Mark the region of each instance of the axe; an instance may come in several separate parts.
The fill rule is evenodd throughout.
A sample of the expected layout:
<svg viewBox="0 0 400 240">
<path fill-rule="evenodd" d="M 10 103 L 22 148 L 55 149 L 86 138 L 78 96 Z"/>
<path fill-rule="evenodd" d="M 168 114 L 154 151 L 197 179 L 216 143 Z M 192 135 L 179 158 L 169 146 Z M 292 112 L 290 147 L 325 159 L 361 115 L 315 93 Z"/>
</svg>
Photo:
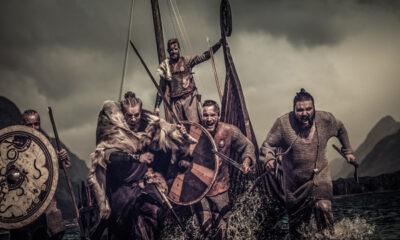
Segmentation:
<svg viewBox="0 0 400 240">
<path fill-rule="evenodd" d="M 354 167 L 354 177 L 355 181 L 359 184 L 358 172 L 358 168 L 359 164 L 356 162 L 352 163 L 349 164 L 352 164 Z M 341 156 L 347 160 L 345 154 L 341 151 L 339 147 L 334 144 L 332 144 L 332 146 Z"/>
</svg>

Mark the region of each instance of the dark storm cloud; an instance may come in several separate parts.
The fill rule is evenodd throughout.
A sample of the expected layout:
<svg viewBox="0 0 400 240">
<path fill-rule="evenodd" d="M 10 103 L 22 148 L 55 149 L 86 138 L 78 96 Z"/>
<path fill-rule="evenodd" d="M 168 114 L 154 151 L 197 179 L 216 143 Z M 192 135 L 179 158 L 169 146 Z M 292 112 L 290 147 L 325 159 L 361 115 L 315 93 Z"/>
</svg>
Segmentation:
<svg viewBox="0 0 400 240">
<path fill-rule="evenodd" d="M 308 0 L 301 1 L 285 0 L 251 0 L 247 1 L 237 0 L 230 0 L 233 18 L 233 30 L 236 35 L 240 32 L 248 32 L 248 33 L 260 31 L 276 37 L 281 37 L 286 39 L 292 44 L 296 46 L 316 47 L 327 45 L 337 45 L 347 37 L 365 27 L 365 22 L 363 18 L 382 13 L 382 14 L 399 16 L 400 8 L 400 1 L 352 1 L 334 0 L 330 1 Z M 220 16 L 213 11 L 199 11 L 200 12 L 209 15 L 204 19 L 209 19 L 209 25 L 218 24 L 218 17 Z M 201 9 L 205 7 L 202 1 L 197 1 L 194 7 L 184 6 L 188 9 L 192 8 Z M 216 1 L 210 5 L 208 9 L 218 9 L 220 1 Z M 379 21 L 379 18 L 373 18 L 373 20 Z"/>
<path fill-rule="evenodd" d="M 6 4 L 2 3 L 0 18 L 1 29 L 0 34 L 1 43 L 0 48 L 0 69 L 12 71 L 29 76 L 35 80 L 40 87 L 39 91 L 50 99 L 60 100 L 70 94 L 88 88 L 84 85 L 102 84 L 105 88 L 110 87 L 109 83 L 97 80 L 113 76 L 121 72 L 129 17 L 130 1 L 41 1 L 37 2 L 26 1 L 22 5 L 20 1 L 11 1 Z M 144 36 L 152 34 L 151 22 L 150 9 L 150 2 L 145 2 L 136 4 L 149 11 L 135 11 L 135 20 L 134 29 L 143 28 L 139 33 Z M 146 55 L 154 39 L 148 40 L 144 37 L 137 42 L 144 50 Z M 99 58 L 90 59 L 92 64 L 89 65 L 82 59 L 91 55 Z M 97 72 L 103 68 L 107 68 L 107 75 L 98 76 Z M 149 24 L 144 26 L 140 19 Z M 109 62 L 105 62 L 100 58 L 106 58 Z M 149 5 L 143 7 L 143 3 Z M 81 66 L 77 65 L 82 62 Z"/>
<path fill-rule="evenodd" d="M 359 106 L 367 109 L 364 91 L 353 92 L 343 87 L 350 84 L 353 89 L 361 85 L 369 91 L 377 89 L 395 91 L 397 86 L 393 79 L 399 79 L 398 67 L 394 66 L 399 56 L 399 1 L 324 1 L 230 0 L 233 16 L 233 33 L 229 41 L 255 130 L 261 142 L 267 128 L 273 123 L 275 117 L 289 109 L 293 93 L 301 87 L 314 89 L 321 102 L 328 96 L 325 105 L 343 114 L 344 110 L 338 107 L 353 99 L 348 97 L 356 93 Z M 67 0 L 51 0 L 25 1 L 0 1 L 0 94 L 14 101 L 21 109 L 34 108 L 45 116 L 48 104 L 53 107 L 61 137 L 80 157 L 86 158 L 93 149 L 97 115 L 103 102 L 108 99 L 115 100 L 120 86 L 131 0 Z M 166 4 L 173 1 L 177 3 L 193 49 L 183 45 L 184 55 L 198 53 L 207 49 L 206 37 L 210 37 L 211 45 L 220 38 L 219 13 L 220 0 L 159 0 L 164 32 L 164 40 L 174 37 L 182 38 L 178 33 L 171 7 Z M 150 0 L 135 0 L 131 37 L 155 76 L 158 62 L 150 4 Z M 130 49 L 124 91 L 133 90 L 143 101 L 144 107 L 151 110 L 154 105 L 155 89 L 134 53 Z M 194 68 L 196 83 L 204 98 L 218 99 L 210 63 L 204 63 Z M 387 102 L 399 102 L 390 91 L 376 100 L 377 110 L 369 112 L 371 121 L 378 116 L 394 112 Z M 217 66 L 222 82 L 224 73 L 223 55 L 221 51 L 216 54 Z M 355 117 L 351 118 L 359 140 L 364 134 Z M 43 117 L 43 128 L 52 132 L 48 118 Z M 341 104 L 333 104 L 329 100 L 335 97 L 342 100 Z M 285 99 L 270 103 L 271 99 Z M 270 115 L 266 116 L 265 109 L 269 109 Z M 375 79 L 383 79 L 379 85 Z"/>
</svg>

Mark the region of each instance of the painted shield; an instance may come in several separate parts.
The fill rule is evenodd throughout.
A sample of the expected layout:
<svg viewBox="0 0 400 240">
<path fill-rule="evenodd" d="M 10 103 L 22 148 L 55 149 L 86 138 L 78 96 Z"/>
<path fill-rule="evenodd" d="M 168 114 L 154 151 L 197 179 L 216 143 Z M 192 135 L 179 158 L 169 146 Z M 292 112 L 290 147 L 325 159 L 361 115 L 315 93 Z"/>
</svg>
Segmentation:
<svg viewBox="0 0 400 240">
<path fill-rule="evenodd" d="M 32 222 L 40 216 L 46 209 L 52 200 L 56 190 L 58 178 L 58 162 L 56 153 L 52 145 L 45 135 L 34 129 L 26 126 L 11 126 L 0 130 L 0 228 L 9 229 L 13 229 L 20 228 Z"/>
<path fill-rule="evenodd" d="M 219 158 L 211 152 L 211 149 L 217 150 L 212 137 L 208 131 L 199 124 L 191 122 L 183 121 L 182 123 L 190 135 L 198 141 L 196 144 L 191 144 L 188 151 L 189 155 L 179 159 L 180 160 L 184 160 L 191 165 L 187 167 L 181 167 L 179 162 L 171 167 L 170 173 L 173 177 L 168 179 L 167 182 L 169 189 L 168 196 L 169 200 L 176 204 L 185 206 L 193 204 L 201 200 L 210 190 L 218 174 Z"/>
</svg>

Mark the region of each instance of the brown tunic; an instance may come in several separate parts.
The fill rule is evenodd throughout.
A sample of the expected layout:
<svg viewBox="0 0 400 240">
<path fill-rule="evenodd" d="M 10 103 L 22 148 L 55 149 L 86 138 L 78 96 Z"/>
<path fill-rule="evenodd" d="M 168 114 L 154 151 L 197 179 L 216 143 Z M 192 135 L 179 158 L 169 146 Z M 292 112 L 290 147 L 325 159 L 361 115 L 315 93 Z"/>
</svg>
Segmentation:
<svg viewBox="0 0 400 240">
<path fill-rule="evenodd" d="M 283 177 L 286 199 L 286 204 L 289 211 L 295 211 L 306 198 L 332 200 L 332 182 L 326 152 L 327 143 L 330 138 L 334 136 L 339 139 L 343 147 L 343 152 L 347 154 L 352 152 L 348 137 L 347 132 L 343 124 L 330 113 L 321 111 L 316 111 L 315 120 L 315 125 L 316 129 L 310 142 L 305 141 L 303 138 L 297 137 L 297 127 L 295 124 L 294 113 L 292 112 L 286 114 L 276 120 L 266 139 L 261 146 L 260 155 L 260 160 L 267 162 L 272 159 L 276 159 L 275 148 L 282 147 L 285 151 L 290 147 L 288 153 L 284 156 L 282 161 L 283 169 Z M 314 169 L 317 169 L 315 173 Z"/>
<path fill-rule="evenodd" d="M 221 122 L 219 122 L 215 132 L 212 134 L 215 142 L 217 146 L 218 151 L 225 155 L 229 156 L 232 150 L 239 154 L 242 161 L 247 157 L 251 159 L 253 167 L 255 164 L 256 159 L 255 156 L 254 146 L 249 139 L 245 137 L 239 129 L 233 125 Z M 207 195 L 208 196 L 214 196 L 227 191 L 230 187 L 229 180 L 229 163 L 221 159 L 221 162 L 219 172 L 213 186 Z"/>
<path fill-rule="evenodd" d="M 165 59 L 159 66 L 157 70 L 161 78 L 166 80 L 170 86 L 170 95 L 171 99 L 178 98 L 185 96 L 193 92 L 196 88 L 193 76 L 192 68 L 196 65 L 201 63 L 209 59 L 211 55 L 210 50 L 208 50 L 201 54 L 197 55 L 182 57 L 176 62 L 172 63 L 170 59 Z M 218 42 L 212 48 L 213 52 L 216 52 L 220 47 L 222 43 Z M 156 104 L 157 108 L 161 102 L 161 97 L 157 95 Z"/>
</svg>

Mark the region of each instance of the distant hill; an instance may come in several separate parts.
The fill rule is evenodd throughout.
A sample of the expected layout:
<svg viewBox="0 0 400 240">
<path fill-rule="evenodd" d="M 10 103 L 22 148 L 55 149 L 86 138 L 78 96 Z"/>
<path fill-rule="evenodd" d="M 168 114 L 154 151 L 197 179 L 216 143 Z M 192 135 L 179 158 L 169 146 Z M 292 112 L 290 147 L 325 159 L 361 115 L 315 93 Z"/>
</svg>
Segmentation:
<svg viewBox="0 0 400 240">
<path fill-rule="evenodd" d="M 60 169 L 59 173 L 59 178 L 56 193 L 57 205 L 61 210 L 65 219 L 70 219 L 75 217 L 74 209 L 71 198 L 65 178 L 64 171 Z M 68 171 L 71 178 L 72 184 L 75 189 L 75 194 L 78 199 L 77 188 L 80 185 L 81 181 L 86 181 L 89 169 L 83 160 L 79 158 L 65 145 L 61 143 L 64 149 L 66 149 L 71 159 L 72 165 L 67 171 Z M 8 126 L 20 124 L 21 118 L 21 113 L 17 106 L 11 101 L 4 97 L 0 96 L 0 129 Z M 50 138 L 46 133 L 44 133 L 50 140 L 54 146 L 56 146 L 54 138 Z"/>
<path fill-rule="evenodd" d="M 13 125 L 18 124 L 21 120 L 21 113 L 17 106 L 11 101 L 4 97 L 0 96 L 0 129 Z"/>
<path fill-rule="evenodd" d="M 360 176 L 375 176 L 386 173 L 391 173 L 400 170 L 400 129 L 398 132 L 392 135 L 388 136 L 384 138 L 376 144 L 372 151 L 367 155 L 362 163 L 359 167 L 358 171 Z"/>
<path fill-rule="evenodd" d="M 396 122 L 391 116 L 386 116 L 380 120 L 372 129 L 368 134 L 366 138 L 362 144 L 355 150 L 354 154 L 356 157 L 358 162 L 362 163 L 368 154 L 372 151 L 376 144 L 384 138 L 395 133 L 400 130 L 400 122 Z M 344 159 L 339 158 L 331 161 L 330 165 L 332 170 L 331 173 L 333 179 L 344 178 L 348 177 L 352 175 L 353 168 L 348 165 Z"/>
</svg>

